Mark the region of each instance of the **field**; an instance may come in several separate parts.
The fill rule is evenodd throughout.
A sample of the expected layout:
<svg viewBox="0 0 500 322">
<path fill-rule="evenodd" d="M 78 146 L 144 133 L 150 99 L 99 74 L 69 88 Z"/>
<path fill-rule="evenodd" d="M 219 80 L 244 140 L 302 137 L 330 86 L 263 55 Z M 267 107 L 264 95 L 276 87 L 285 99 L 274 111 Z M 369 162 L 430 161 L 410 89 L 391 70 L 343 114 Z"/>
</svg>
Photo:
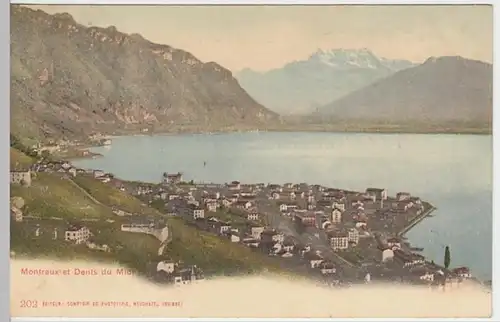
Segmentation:
<svg viewBox="0 0 500 322">
<path fill-rule="evenodd" d="M 32 178 L 32 183 L 30 187 L 25 187 L 11 184 L 11 196 L 18 196 L 23 198 L 26 204 L 22 211 L 27 215 L 38 216 L 44 218 L 55 217 L 67 219 L 96 218 L 108 218 L 113 216 L 111 209 L 96 203 L 76 186 L 67 179 L 63 179 L 58 175 L 50 173 L 37 173 L 36 178 Z"/>
<path fill-rule="evenodd" d="M 76 183 L 100 202 L 108 206 L 117 207 L 125 211 L 136 214 L 149 215 L 157 216 L 161 214 L 157 210 L 146 205 L 136 198 L 108 184 L 99 181 L 89 176 L 78 176 L 72 179 Z"/>
<path fill-rule="evenodd" d="M 179 260 L 189 260 L 190 263 L 198 265 L 215 274 L 219 274 L 230 275 L 236 273 L 250 273 L 260 271 L 264 268 L 270 272 L 279 272 L 283 271 L 279 259 L 269 257 L 240 244 L 236 244 L 206 232 L 200 231 L 193 227 L 186 226 L 180 218 L 171 218 L 169 222 L 173 232 L 173 238 L 167 249 L 167 253 L 171 258 Z"/>
<path fill-rule="evenodd" d="M 10 167 L 12 170 L 19 169 L 25 169 L 32 165 L 34 163 L 34 159 L 26 155 L 20 151 L 16 149 L 11 147 L 10 150 Z"/>
</svg>

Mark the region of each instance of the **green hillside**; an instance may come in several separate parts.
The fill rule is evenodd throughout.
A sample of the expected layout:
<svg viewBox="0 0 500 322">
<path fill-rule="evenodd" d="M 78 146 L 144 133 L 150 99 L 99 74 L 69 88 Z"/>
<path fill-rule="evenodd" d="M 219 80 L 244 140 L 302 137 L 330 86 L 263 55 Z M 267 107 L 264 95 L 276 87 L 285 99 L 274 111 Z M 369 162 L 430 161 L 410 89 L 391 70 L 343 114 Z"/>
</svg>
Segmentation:
<svg viewBox="0 0 500 322">
<path fill-rule="evenodd" d="M 24 215 L 38 216 L 46 220 L 41 223 L 47 229 L 54 227 L 64 228 L 65 222 L 76 219 L 91 220 L 84 223 L 96 234 L 99 241 L 120 250 L 107 254 L 89 250 L 84 246 L 70 245 L 60 240 L 33 238 L 33 230 L 29 231 L 28 222 L 11 222 L 11 249 L 19 255 L 32 256 L 54 256 L 68 258 L 87 258 L 118 262 L 144 272 L 148 269 L 148 263 L 169 258 L 189 264 L 195 264 L 212 274 L 229 274 L 258 272 L 264 270 L 277 273 L 284 273 L 280 260 L 272 258 L 243 246 L 187 225 L 180 218 L 168 218 L 168 223 L 173 237 L 163 256 L 158 256 L 159 241 L 152 236 L 120 231 L 120 224 L 127 220 L 112 213 L 111 206 L 116 206 L 126 211 L 142 214 L 166 217 L 157 210 L 146 205 L 134 197 L 111 186 L 90 177 L 78 176 L 72 179 L 64 179 L 57 173 L 38 173 L 29 188 L 11 184 L 11 196 L 21 197 L 25 200 Z M 16 152 L 16 158 L 24 158 L 21 152 Z M 53 216 L 64 220 L 53 220 Z"/>
<path fill-rule="evenodd" d="M 100 202 L 111 207 L 116 207 L 128 212 L 136 214 L 151 215 L 155 216 L 162 215 L 159 211 L 144 204 L 139 199 L 108 184 L 104 183 L 89 176 L 78 176 L 72 179 L 77 184 Z"/>
<path fill-rule="evenodd" d="M 21 197 L 25 200 L 26 204 L 23 210 L 31 215 L 38 216 L 43 218 L 58 217 L 66 219 L 97 218 L 110 218 L 114 216 L 110 208 L 97 204 L 79 188 L 68 179 L 61 179 L 60 175 L 49 173 L 37 173 L 36 178 L 33 178 L 32 183 L 30 187 L 24 187 L 17 185 L 11 185 L 11 195 Z"/>
<path fill-rule="evenodd" d="M 12 170 L 16 170 L 25 169 L 32 165 L 33 164 L 35 160 L 31 157 L 30 157 L 18 150 L 12 147 L 10 149 L 10 169 Z"/>
</svg>

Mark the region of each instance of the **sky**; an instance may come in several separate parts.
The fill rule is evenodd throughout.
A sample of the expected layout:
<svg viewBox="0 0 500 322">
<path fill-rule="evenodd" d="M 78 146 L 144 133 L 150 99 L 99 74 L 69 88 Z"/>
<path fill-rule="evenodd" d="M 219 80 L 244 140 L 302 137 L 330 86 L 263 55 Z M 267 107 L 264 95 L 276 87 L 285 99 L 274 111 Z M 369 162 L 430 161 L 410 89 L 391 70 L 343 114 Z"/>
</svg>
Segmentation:
<svg viewBox="0 0 500 322">
<path fill-rule="evenodd" d="M 429 57 L 456 55 L 492 63 L 493 57 L 493 11 L 491 6 L 467 5 L 384 5 L 292 6 L 132 6 L 120 5 L 110 6 L 88 5 L 34 5 L 30 8 L 40 9 L 49 13 L 68 12 L 82 25 L 106 27 L 112 25 L 124 33 L 139 33 L 148 40 L 188 51 L 202 61 L 214 61 L 233 71 L 249 68 L 260 72 L 280 67 L 292 61 L 306 59 L 319 49 L 355 49 L 368 48 L 378 56 L 395 59 L 406 59 L 416 62 L 422 62 Z"/>
</svg>

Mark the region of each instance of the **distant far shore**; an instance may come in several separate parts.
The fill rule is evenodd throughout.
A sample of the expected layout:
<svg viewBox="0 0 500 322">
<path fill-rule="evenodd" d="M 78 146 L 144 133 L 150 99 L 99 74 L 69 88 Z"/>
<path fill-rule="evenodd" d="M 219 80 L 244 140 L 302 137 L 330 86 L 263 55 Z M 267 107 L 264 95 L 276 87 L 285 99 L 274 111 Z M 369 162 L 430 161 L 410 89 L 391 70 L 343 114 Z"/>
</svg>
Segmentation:
<svg viewBox="0 0 500 322">
<path fill-rule="evenodd" d="M 349 122 L 342 123 L 338 121 L 334 124 L 306 123 L 302 123 L 286 122 L 281 124 L 270 126 L 253 127 L 246 125 L 236 125 L 229 127 L 214 127 L 190 125 L 181 125 L 173 127 L 169 127 L 159 128 L 139 126 L 107 132 L 106 130 L 100 133 L 110 139 L 126 136 L 152 136 L 156 135 L 209 134 L 246 133 L 271 132 L 278 133 L 296 132 L 299 133 L 353 133 L 376 134 L 410 134 L 433 135 L 443 134 L 444 135 L 492 135 L 492 130 L 491 126 L 481 126 L 473 123 L 467 124 L 452 124 L 446 125 L 424 124 L 406 124 L 402 125 L 384 124 L 373 124 Z M 78 143 L 64 153 L 61 157 L 76 159 L 100 157 L 99 153 L 91 152 L 90 148 L 103 145 L 93 141 L 88 137 L 84 138 L 83 137 L 74 138 Z"/>
<path fill-rule="evenodd" d="M 315 132 L 338 133 L 359 133 L 382 134 L 441 134 L 474 135 L 492 135 L 492 129 L 484 127 L 428 127 L 406 126 L 395 126 L 391 125 L 381 126 L 366 126 L 344 125 L 337 124 L 333 125 L 309 124 L 304 125 L 286 125 L 257 128 L 229 128 L 209 129 L 193 127 L 184 127 L 165 129 L 156 129 L 145 132 L 134 129 L 125 129 L 117 131 L 111 134 L 111 137 L 134 135 L 146 136 L 151 135 L 155 135 L 198 134 L 242 133 L 263 132 Z"/>
<path fill-rule="evenodd" d="M 355 128 L 327 127 L 324 128 L 320 127 L 298 127 L 300 128 L 291 127 L 277 130 L 269 130 L 269 132 L 319 132 L 342 133 L 358 133 L 381 134 L 451 134 L 474 135 L 492 135 L 492 130 L 485 128 L 449 129 L 419 129 L 417 128 L 411 129 L 392 127 Z"/>
</svg>

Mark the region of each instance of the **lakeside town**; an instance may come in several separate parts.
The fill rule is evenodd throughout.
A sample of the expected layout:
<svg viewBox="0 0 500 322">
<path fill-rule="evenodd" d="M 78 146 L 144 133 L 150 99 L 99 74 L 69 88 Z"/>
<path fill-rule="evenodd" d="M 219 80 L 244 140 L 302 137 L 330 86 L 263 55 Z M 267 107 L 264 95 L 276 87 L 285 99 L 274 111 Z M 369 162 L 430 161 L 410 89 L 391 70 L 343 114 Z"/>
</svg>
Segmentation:
<svg viewBox="0 0 500 322">
<path fill-rule="evenodd" d="M 41 218 L 21 210 L 22 206 L 11 201 L 11 220 L 21 227 L 28 238 L 60 240 L 70 244 L 83 245 L 94 251 L 108 253 L 116 251 L 123 245 L 111 245 L 101 242 L 106 231 L 115 230 L 152 235 L 161 242 L 157 255 L 161 257 L 175 232 L 167 224 L 168 218 L 176 218 L 195 228 L 231 242 L 241 244 L 255 251 L 280 260 L 282 267 L 288 270 L 307 274 L 327 285 L 346 285 L 376 281 L 434 285 L 457 285 L 464 280 L 473 278 L 467 266 L 450 269 L 428 260 L 406 241 L 404 233 L 435 210 L 432 205 L 407 192 L 398 192 L 392 197 L 384 188 L 368 188 L 363 192 L 349 191 L 305 183 L 244 183 L 237 181 L 223 184 L 186 182 L 182 173 L 163 173 L 159 184 L 125 181 L 98 169 L 78 169 L 69 162 L 42 159 L 27 169 L 11 169 L 10 178 L 11 184 L 29 186 L 39 173 L 53 173 L 77 186 L 79 177 L 97 180 L 138 198 L 145 204 L 159 210 L 164 216 L 157 216 L 131 212 L 113 207 L 113 217 L 106 219 L 107 229 L 96 224 L 96 220 L 91 218 L 68 222 L 60 218 Z M 213 273 L 193 264 L 163 259 L 152 263 L 151 279 L 179 285 L 202 281 Z"/>
</svg>

